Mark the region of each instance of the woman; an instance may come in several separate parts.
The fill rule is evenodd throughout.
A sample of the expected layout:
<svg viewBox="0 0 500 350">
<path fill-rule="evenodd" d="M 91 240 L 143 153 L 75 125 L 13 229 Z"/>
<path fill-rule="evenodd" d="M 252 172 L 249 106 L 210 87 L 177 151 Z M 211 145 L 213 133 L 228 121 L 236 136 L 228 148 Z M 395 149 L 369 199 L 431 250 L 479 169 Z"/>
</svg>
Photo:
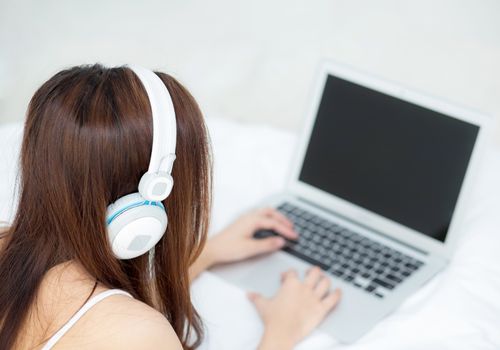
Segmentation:
<svg viewBox="0 0 500 350">
<path fill-rule="evenodd" d="M 147 95 L 137 76 L 128 67 L 110 68 L 95 65 L 76 67 L 60 72 L 43 84 L 31 100 L 28 110 L 21 153 L 20 197 L 13 225 L 0 236 L 0 349 L 40 349 L 62 328 L 68 331 L 55 344 L 54 349 L 183 349 L 195 349 L 203 339 L 201 322 L 190 301 L 189 284 L 202 271 L 216 264 L 232 262 L 279 249 L 284 243 L 283 238 L 252 239 L 252 234 L 260 228 L 272 229 L 289 239 L 297 237 L 291 223 L 274 209 L 262 209 L 244 216 L 205 244 L 210 210 L 210 183 L 211 169 L 207 134 L 200 110 L 190 93 L 169 75 L 157 73 L 171 95 L 177 122 L 176 162 L 171 174 L 175 181 L 171 195 L 162 203 L 168 210 L 169 223 L 165 234 L 156 245 L 153 252 L 128 260 L 119 260 L 113 254 L 106 232 L 106 207 L 118 198 L 136 191 L 141 175 L 147 170 L 152 144 L 151 111 Z M 303 281 L 291 270 L 282 275 L 282 287 L 274 298 L 268 300 L 257 294 L 249 294 L 264 322 L 265 330 L 259 349 L 290 349 L 319 323 L 338 301 L 340 292 L 329 293 L 329 283 L 319 269 L 311 269 Z M 72 324 L 75 315 L 84 315 Z"/>
</svg>

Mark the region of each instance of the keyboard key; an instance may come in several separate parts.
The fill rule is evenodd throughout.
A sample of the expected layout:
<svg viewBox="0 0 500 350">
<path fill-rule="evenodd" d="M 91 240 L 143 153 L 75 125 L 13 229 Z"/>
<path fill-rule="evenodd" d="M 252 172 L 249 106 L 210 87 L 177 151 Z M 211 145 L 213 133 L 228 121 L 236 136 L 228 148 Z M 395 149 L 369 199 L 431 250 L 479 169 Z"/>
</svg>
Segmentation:
<svg viewBox="0 0 500 350">
<path fill-rule="evenodd" d="M 389 274 L 385 276 L 385 278 L 391 281 L 393 281 L 397 283 L 403 282 L 401 281 L 403 280 L 399 278 L 394 275 L 390 274 Z"/>
<path fill-rule="evenodd" d="M 371 282 L 367 279 L 360 276 L 356 276 L 355 278 L 355 282 L 359 284 L 362 288 L 367 287 L 370 283 Z"/>
<path fill-rule="evenodd" d="M 319 225 L 323 227 L 325 229 L 329 229 L 331 225 L 328 221 L 324 220 L 321 220 Z"/>
<path fill-rule="evenodd" d="M 335 270 L 330 270 L 329 272 L 336 276 L 338 276 L 338 277 L 342 275 L 342 271 L 341 271 L 337 269 L 333 269 Z"/>
<path fill-rule="evenodd" d="M 392 290 L 394 288 L 395 284 L 390 283 L 384 280 L 377 278 L 376 278 L 372 280 L 373 283 L 383 287 L 387 289 Z"/>
<path fill-rule="evenodd" d="M 329 266 L 328 266 L 322 262 L 315 259 L 311 257 L 305 253 L 301 253 L 289 247 L 284 247 L 282 250 L 291 254 L 314 265 L 318 266 L 324 270 L 328 270 Z"/>
<path fill-rule="evenodd" d="M 377 286 L 372 284 L 371 284 L 367 286 L 366 286 L 365 290 L 368 292 L 371 292 L 375 290 Z"/>
<path fill-rule="evenodd" d="M 312 219 L 313 215 L 307 212 L 303 212 L 303 213 L 302 217 L 306 220 L 308 221 Z"/>
<path fill-rule="evenodd" d="M 259 239 L 263 239 L 269 237 L 278 235 L 275 232 L 267 230 L 262 230 L 254 233 L 253 237 Z"/>
<path fill-rule="evenodd" d="M 349 282 L 354 280 L 354 276 L 352 275 L 345 275 L 343 279 L 348 282 Z"/>
<path fill-rule="evenodd" d="M 419 269 L 418 268 L 418 266 L 410 263 L 406 263 L 405 265 L 408 269 L 413 270 Z"/>
</svg>

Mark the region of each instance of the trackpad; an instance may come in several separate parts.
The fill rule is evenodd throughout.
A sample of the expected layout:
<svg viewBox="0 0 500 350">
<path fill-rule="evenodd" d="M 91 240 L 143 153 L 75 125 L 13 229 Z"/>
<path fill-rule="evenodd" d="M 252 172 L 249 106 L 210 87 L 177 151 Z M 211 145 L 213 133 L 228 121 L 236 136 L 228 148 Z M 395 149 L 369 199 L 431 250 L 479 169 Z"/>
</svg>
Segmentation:
<svg viewBox="0 0 500 350">
<path fill-rule="evenodd" d="M 244 274 L 242 274 L 238 284 L 248 291 L 253 291 L 258 292 L 268 297 L 274 296 L 281 284 L 281 275 L 282 273 L 291 269 L 295 269 L 301 278 L 303 277 L 305 272 L 308 268 L 308 264 L 302 262 L 282 252 L 277 252 L 268 256 L 259 258 L 248 262 L 248 265 Z"/>
</svg>

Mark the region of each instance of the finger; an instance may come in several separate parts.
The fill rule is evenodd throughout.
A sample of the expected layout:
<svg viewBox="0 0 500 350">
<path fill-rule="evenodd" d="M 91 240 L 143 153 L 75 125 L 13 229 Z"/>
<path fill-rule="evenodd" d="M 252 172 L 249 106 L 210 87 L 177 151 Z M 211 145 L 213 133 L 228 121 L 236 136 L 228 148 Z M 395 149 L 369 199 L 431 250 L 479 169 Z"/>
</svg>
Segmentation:
<svg viewBox="0 0 500 350">
<path fill-rule="evenodd" d="M 264 309 L 267 299 L 260 294 L 255 292 L 248 292 L 247 295 L 248 299 L 253 303 L 259 312 Z"/>
<path fill-rule="evenodd" d="M 308 271 L 304 280 L 304 283 L 309 286 L 314 288 L 318 283 L 321 277 L 322 278 L 323 277 L 323 273 L 321 269 L 319 267 L 315 266 L 311 268 Z"/>
<path fill-rule="evenodd" d="M 251 245 L 249 247 L 248 252 L 250 256 L 273 252 L 282 248 L 286 243 L 285 239 L 281 237 L 267 237 L 269 238 L 260 239 L 251 241 Z"/>
<path fill-rule="evenodd" d="M 295 239 L 299 236 L 292 228 L 288 226 L 283 224 L 279 221 L 275 219 L 268 217 L 261 217 L 256 223 L 256 230 L 263 229 L 267 229 L 272 230 L 276 232 L 286 238 L 291 239 Z"/>
<path fill-rule="evenodd" d="M 274 208 L 265 208 L 264 211 L 264 215 L 279 221 L 283 224 L 292 228 L 293 228 L 293 222 L 289 219 L 283 214 L 281 212 Z"/>
<path fill-rule="evenodd" d="M 320 279 L 316 286 L 314 290 L 314 294 L 319 298 L 323 298 L 327 293 L 329 290 L 331 283 L 330 279 L 328 277 L 324 276 L 324 277 Z"/>
<path fill-rule="evenodd" d="M 341 296 L 341 290 L 337 288 L 332 292 L 327 295 L 321 302 L 321 304 L 325 307 L 325 311 L 327 312 L 337 305 L 340 300 Z"/>
<path fill-rule="evenodd" d="M 296 271 L 296 270 L 291 269 L 282 273 L 281 276 L 282 282 L 286 282 L 287 280 L 298 279 L 298 275 Z"/>
</svg>

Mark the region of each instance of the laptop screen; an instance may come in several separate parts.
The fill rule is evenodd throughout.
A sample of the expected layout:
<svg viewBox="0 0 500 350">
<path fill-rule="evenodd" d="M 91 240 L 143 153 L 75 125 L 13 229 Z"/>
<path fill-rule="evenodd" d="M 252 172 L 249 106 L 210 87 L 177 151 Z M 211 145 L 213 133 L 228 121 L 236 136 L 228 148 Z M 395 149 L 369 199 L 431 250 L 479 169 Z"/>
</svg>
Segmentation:
<svg viewBox="0 0 500 350">
<path fill-rule="evenodd" d="M 477 126 L 330 75 L 327 79 L 299 177 L 301 181 L 429 236 L 437 240 L 444 242 L 479 130 Z"/>
</svg>

